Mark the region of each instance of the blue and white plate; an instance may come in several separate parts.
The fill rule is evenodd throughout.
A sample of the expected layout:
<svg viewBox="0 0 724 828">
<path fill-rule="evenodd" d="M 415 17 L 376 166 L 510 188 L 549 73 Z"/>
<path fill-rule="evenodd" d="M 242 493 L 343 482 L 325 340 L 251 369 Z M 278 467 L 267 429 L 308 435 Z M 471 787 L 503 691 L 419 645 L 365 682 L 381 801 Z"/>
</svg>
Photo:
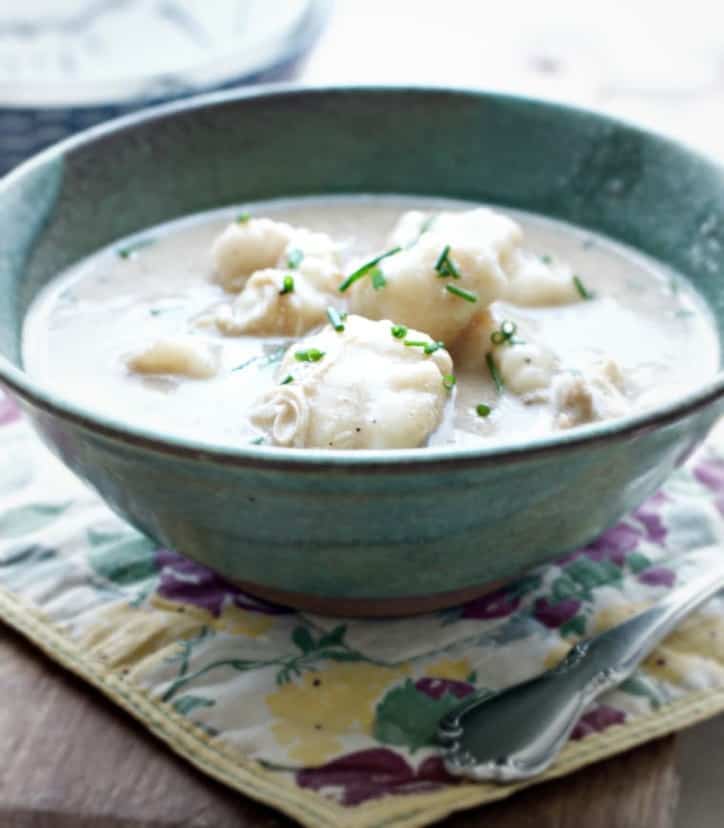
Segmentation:
<svg viewBox="0 0 724 828">
<path fill-rule="evenodd" d="M 0 175 L 37 150 L 74 132 L 141 106 L 195 93 L 251 82 L 288 79 L 298 61 L 314 42 L 327 16 L 330 0 L 101 0 L 30 0 L 24 3 L 0 4 Z"/>
</svg>

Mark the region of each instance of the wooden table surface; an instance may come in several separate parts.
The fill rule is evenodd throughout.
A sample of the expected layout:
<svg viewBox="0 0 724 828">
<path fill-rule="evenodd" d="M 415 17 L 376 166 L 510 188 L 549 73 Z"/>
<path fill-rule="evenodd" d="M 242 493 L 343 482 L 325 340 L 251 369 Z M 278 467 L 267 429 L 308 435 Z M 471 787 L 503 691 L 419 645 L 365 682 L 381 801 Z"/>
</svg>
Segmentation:
<svg viewBox="0 0 724 828">
<path fill-rule="evenodd" d="M 99 694 L 50 661 L 12 631 L 0 626 L 0 729 L 3 756 L 0 760 L 0 828 L 231 828 L 289 828 L 295 822 L 207 778 L 180 759 Z M 453 816 L 441 824 L 448 828 L 524 828 L 580 828 L 585 818 L 586 828 L 672 828 L 678 788 L 673 739 L 667 738 L 591 767 L 565 779 L 543 784 L 505 801 Z"/>
</svg>

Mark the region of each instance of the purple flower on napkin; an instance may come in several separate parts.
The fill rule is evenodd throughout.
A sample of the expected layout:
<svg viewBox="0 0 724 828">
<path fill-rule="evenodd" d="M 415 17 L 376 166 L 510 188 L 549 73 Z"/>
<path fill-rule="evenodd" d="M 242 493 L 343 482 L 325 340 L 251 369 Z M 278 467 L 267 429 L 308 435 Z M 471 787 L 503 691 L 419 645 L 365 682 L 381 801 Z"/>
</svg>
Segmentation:
<svg viewBox="0 0 724 828">
<path fill-rule="evenodd" d="M 670 499 L 662 492 L 658 492 L 630 514 L 630 521 L 623 521 L 606 531 L 589 544 L 564 556 L 557 561 L 559 566 L 565 566 L 584 556 L 595 562 L 607 561 L 623 568 L 629 555 L 634 552 L 642 541 L 663 545 L 666 539 L 667 531 L 661 516 L 661 507 Z"/>
<path fill-rule="evenodd" d="M 660 511 L 660 507 L 671 500 L 664 492 L 657 492 L 646 501 L 642 505 L 632 512 L 632 516 L 644 526 L 646 539 L 653 543 L 663 544 L 667 535 L 667 531 L 663 523 Z"/>
<path fill-rule="evenodd" d="M 521 601 L 521 597 L 507 589 L 502 589 L 486 594 L 464 605 L 462 609 L 461 617 L 467 619 L 489 620 L 507 617 L 517 610 Z"/>
<path fill-rule="evenodd" d="M 575 616 L 581 607 L 582 603 L 580 600 L 569 598 L 553 602 L 545 597 L 540 597 L 535 602 L 533 614 L 535 618 L 547 627 L 553 629 L 560 627 Z"/>
<path fill-rule="evenodd" d="M 160 596 L 170 601 L 189 604 L 202 608 L 215 617 L 219 617 L 226 602 L 230 602 L 242 609 L 266 614 L 275 615 L 291 613 L 293 610 L 266 602 L 248 595 L 211 570 L 168 549 L 157 549 L 155 555 L 155 563 L 159 570 L 160 579 L 157 591 Z"/>
<path fill-rule="evenodd" d="M 714 457 L 710 457 L 707 459 L 700 460 L 693 469 L 693 475 L 703 485 L 715 492 L 720 492 L 724 491 L 724 460 Z"/>
<path fill-rule="evenodd" d="M 296 775 L 297 785 L 320 792 L 327 788 L 341 790 L 341 805 L 352 806 L 388 794 L 404 794 L 430 791 L 455 781 L 445 772 L 441 759 L 436 756 L 426 758 L 416 769 L 401 756 L 387 748 L 373 748 L 355 752 L 331 761 L 319 767 L 298 771 Z"/>
<path fill-rule="evenodd" d="M 621 724 L 625 721 L 626 717 L 625 713 L 610 706 L 605 704 L 599 704 L 594 709 L 583 715 L 575 727 L 571 735 L 571 739 L 576 740 L 580 740 L 593 733 L 602 731 L 613 725 Z"/>
<path fill-rule="evenodd" d="M 724 460 L 710 456 L 707 460 L 702 460 L 694 467 L 693 472 L 694 477 L 703 485 L 715 494 L 714 502 L 719 512 L 724 514 Z"/>
<path fill-rule="evenodd" d="M 669 588 L 674 585 L 676 578 L 674 571 L 665 567 L 653 566 L 643 571 L 638 577 L 639 582 L 643 583 L 650 586 L 663 586 Z"/>
<path fill-rule="evenodd" d="M 423 677 L 415 682 L 415 688 L 429 697 L 435 700 L 439 700 L 446 692 L 459 699 L 463 698 L 474 691 L 474 686 L 468 682 L 457 680 L 432 677 Z"/>
<path fill-rule="evenodd" d="M 16 403 L 12 400 L 10 396 L 0 390 L 0 426 L 12 423 L 20 417 L 20 410 Z"/>
</svg>

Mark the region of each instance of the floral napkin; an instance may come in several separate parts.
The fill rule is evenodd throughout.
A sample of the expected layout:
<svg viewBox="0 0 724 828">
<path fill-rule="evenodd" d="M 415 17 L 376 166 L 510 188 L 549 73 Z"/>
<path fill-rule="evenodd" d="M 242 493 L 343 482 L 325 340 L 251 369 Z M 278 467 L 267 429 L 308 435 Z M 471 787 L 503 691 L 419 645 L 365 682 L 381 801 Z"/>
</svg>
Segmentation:
<svg viewBox="0 0 724 828">
<path fill-rule="evenodd" d="M 452 811 L 509 795 L 516 788 L 458 782 L 446 775 L 433 739 L 439 718 L 477 688 L 499 688 L 524 680 L 557 663 L 580 637 L 609 628 L 662 596 L 677 583 L 677 559 L 688 550 L 724 539 L 724 440 L 714 437 L 692 462 L 673 476 L 666 487 L 595 542 L 529 574 L 497 592 L 458 607 L 411 619 L 368 621 L 314 617 L 254 599 L 201 566 L 155 544 L 126 525 L 44 449 L 9 398 L 0 394 L 0 617 L 135 716 L 177 752 L 210 775 L 313 826 L 413 826 L 429 824 Z M 558 775 L 724 710 L 724 601 L 718 597 L 684 623 L 632 678 L 585 713 L 557 764 L 546 776 Z"/>
</svg>

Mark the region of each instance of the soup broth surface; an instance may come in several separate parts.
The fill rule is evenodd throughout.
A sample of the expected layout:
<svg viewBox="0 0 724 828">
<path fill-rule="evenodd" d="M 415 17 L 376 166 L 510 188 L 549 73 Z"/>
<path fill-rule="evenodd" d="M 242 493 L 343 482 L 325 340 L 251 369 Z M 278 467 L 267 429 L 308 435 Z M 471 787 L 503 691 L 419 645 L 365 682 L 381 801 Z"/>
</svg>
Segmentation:
<svg viewBox="0 0 724 828">
<path fill-rule="evenodd" d="M 285 351 L 308 334 L 292 338 L 275 335 L 227 335 L 204 322 L 210 310 L 233 299 L 213 275 L 212 244 L 242 208 L 233 208 L 203 214 L 155 228 L 106 248 L 62 273 L 45 288 L 32 304 L 24 326 L 23 355 L 26 370 L 39 381 L 94 411 L 178 437 L 232 447 L 271 441 L 249 414 L 256 401 L 283 383 L 279 365 Z M 555 356 L 556 371 L 585 378 L 593 365 L 613 363 L 627 414 L 688 391 L 716 373 L 719 359 L 719 344 L 708 310 L 686 280 L 645 256 L 569 225 L 517 211 L 500 210 L 522 227 L 526 249 L 544 260 L 566 261 L 586 295 L 578 301 L 536 306 L 497 300 L 490 307 L 499 325 L 503 319 L 521 340 L 532 341 Z M 486 334 L 479 353 L 462 344 L 448 345 L 453 363 L 442 419 L 422 445 L 482 445 L 494 442 L 519 442 L 564 427 L 555 394 L 518 394 L 497 386 L 486 359 Z M 422 197 L 376 196 L 341 196 L 278 200 L 248 205 L 251 214 L 329 234 L 338 245 L 341 275 L 390 247 L 389 234 L 401 215 L 413 209 L 430 213 L 469 210 L 477 205 Z M 178 335 L 199 338 L 217 362 L 213 376 L 197 378 L 170 373 L 140 373 L 129 369 L 129 358 L 153 342 Z M 444 284 L 456 285 L 454 276 Z"/>
</svg>

